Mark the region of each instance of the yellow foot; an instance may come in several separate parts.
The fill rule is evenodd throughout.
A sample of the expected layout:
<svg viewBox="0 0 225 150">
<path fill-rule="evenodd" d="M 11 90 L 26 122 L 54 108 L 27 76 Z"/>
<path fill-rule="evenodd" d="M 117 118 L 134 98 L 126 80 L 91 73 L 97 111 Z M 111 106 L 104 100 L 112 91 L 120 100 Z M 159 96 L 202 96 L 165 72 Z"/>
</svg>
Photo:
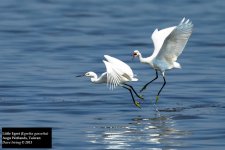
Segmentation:
<svg viewBox="0 0 225 150">
<path fill-rule="evenodd" d="M 142 100 L 144 100 L 144 99 L 143 95 L 139 95 L 138 97 Z"/>
<path fill-rule="evenodd" d="M 136 101 L 135 102 L 135 106 L 139 108 L 141 108 L 140 103 Z"/>
<path fill-rule="evenodd" d="M 159 97 L 160 96 L 156 96 L 156 105 L 158 103 Z"/>
</svg>

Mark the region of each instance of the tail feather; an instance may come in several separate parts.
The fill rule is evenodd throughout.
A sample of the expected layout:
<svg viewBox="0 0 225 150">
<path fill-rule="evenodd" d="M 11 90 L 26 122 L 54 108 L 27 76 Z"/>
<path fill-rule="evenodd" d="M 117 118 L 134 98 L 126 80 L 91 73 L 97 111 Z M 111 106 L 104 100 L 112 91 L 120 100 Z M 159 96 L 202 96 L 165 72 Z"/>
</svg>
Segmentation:
<svg viewBox="0 0 225 150">
<path fill-rule="evenodd" d="M 138 81 L 138 78 L 132 78 L 132 81 Z"/>
<path fill-rule="evenodd" d="M 174 68 L 181 68 L 181 66 L 178 62 L 174 62 L 174 64 L 173 62 Z"/>
</svg>

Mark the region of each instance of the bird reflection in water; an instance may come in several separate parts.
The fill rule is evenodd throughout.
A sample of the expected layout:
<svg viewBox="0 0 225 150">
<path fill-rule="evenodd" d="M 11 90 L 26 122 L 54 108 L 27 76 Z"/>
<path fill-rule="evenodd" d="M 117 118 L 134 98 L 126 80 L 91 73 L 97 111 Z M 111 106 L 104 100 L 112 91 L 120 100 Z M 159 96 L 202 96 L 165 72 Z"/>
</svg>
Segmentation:
<svg viewBox="0 0 225 150">
<path fill-rule="evenodd" d="M 176 120 L 173 120 L 172 117 L 158 116 L 154 118 L 144 118 L 139 116 L 134 118 L 133 118 L 131 122 L 126 125 L 121 124 L 117 125 L 108 126 L 100 127 L 95 127 L 95 131 L 88 131 L 87 135 L 91 143 L 99 144 L 104 145 L 105 149 L 121 149 L 138 148 L 143 147 L 146 149 L 150 149 L 175 148 L 180 148 L 185 146 L 186 144 L 177 139 L 184 138 L 184 137 L 190 134 L 190 132 L 176 129 Z"/>
</svg>

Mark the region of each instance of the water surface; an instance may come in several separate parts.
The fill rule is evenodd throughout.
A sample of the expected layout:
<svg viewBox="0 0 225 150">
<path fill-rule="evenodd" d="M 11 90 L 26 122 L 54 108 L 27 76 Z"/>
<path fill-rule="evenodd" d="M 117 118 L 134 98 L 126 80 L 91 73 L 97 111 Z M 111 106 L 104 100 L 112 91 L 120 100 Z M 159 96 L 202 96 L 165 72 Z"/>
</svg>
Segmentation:
<svg viewBox="0 0 225 150">
<path fill-rule="evenodd" d="M 225 101 L 224 87 L 225 81 L 224 63 L 225 55 L 224 29 L 225 23 L 225 3 L 220 1 L 208 1 L 192 0 L 160 2 L 152 0 L 135 1 L 131 0 L 118 1 L 110 0 L 105 1 L 89 0 L 62 0 L 43 0 L 25 1 L 8 0 L 1 2 L 0 7 L 0 95 L 0 127 L 53 127 L 53 149 L 148 149 L 152 150 L 169 149 L 224 149 L 225 129 L 224 125 Z M 92 85 L 89 80 L 84 78 L 75 78 L 75 76 L 88 71 L 94 71 L 100 74 L 106 70 L 102 60 L 104 54 L 112 55 L 128 63 L 140 79 L 140 81 L 132 84 L 138 91 L 146 83 L 154 78 L 155 72 L 146 65 L 141 64 L 136 60 L 131 62 L 131 55 L 134 49 L 139 49 L 146 57 L 152 53 L 153 47 L 150 37 L 155 28 L 162 28 L 177 25 L 183 17 L 190 18 L 194 25 L 194 31 L 183 53 L 178 60 L 183 68 L 166 72 L 167 84 L 160 97 L 158 107 L 160 113 L 156 113 L 152 103 L 162 83 L 162 77 L 155 82 L 144 92 L 145 100 L 140 110 L 133 105 L 129 92 L 119 87 L 113 91 L 108 90 L 105 85 Z"/>
</svg>

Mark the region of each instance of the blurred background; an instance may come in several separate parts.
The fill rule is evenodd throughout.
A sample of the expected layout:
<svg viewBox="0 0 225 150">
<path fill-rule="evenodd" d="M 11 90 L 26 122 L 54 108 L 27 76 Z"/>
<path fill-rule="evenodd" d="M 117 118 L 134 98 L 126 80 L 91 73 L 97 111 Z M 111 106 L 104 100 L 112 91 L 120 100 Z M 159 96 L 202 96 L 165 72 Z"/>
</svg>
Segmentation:
<svg viewBox="0 0 225 150">
<path fill-rule="evenodd" d="M 225 48 L 224 36 L 225 32 L 225 2 L 220 1 L 182 0 L 161 1 L 153 0 L 125 0 L 121 1 L 109 0 L 102 1 L 97 0 L 2 0 L 0 5 L 0 127 L 53 127 L 53 149 L 147 149 L 151 150 L 170 149 L 224 149 L 225 129 L 225 101 L 225 74 L 224 70 Z M 127 90 L 119 87 L 112 91 L 108 90 L 106 85 L 93 85 L 89 79 L 74 77 L 90 70 L 100 74 L 106 70 L 102 60 L 105 53 L 127 62 L 138 76 L 140 81 L 131 84 L 139 91 L 145 83 L 154 78 L 155 72 L 146 65 L 141 64 L 138 59 L 132 60 L 132 50 L 139 49 L 145 58 L 152 54 L 153 46 L 151 35 L 155 28 L 160 29 L 177 25 L 183 17 L 189 18 L 194 23 L 194 29 L 191 37 L 178 61 L 182 65 L 182 69 L 167 71 L 167 84 L 161 94 L 158 105 L 160 113 L 156 112 L 152 103 L 163 81 L 161 76 L 144 91 L 145 100 L 142 104 L 142 110 L 135 107 Z"/>
</svg>

